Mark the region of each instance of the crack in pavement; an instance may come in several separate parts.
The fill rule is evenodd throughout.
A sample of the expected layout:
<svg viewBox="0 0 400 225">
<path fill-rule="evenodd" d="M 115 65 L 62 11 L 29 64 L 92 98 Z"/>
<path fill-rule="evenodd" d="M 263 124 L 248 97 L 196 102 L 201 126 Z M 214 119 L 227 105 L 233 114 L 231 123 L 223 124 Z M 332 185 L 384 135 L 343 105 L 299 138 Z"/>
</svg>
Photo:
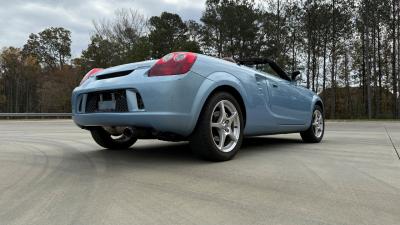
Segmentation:
<svg viewBox="0 0 400 225">
<path fill-rule="evenodd" d="M 390 141 L 397 156 L 400 161 L 400 156 L 398 151 L 389 133 L 386 127 L 387 126 L 384 126 L 386 133 Z"/>
</svg>

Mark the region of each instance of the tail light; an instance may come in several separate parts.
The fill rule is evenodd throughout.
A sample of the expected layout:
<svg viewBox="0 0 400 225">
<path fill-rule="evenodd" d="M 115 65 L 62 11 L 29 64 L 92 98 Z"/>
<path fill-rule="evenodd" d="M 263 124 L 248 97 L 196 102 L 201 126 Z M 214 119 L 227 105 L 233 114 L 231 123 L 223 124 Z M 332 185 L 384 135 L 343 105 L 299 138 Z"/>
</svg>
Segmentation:
<svg viewBox="0 0 400 225">
<path fill-rule="evenodd" d="M 97 73 L 103 70 L 102 68 L 94 68 L 88 72 L 83 78 L 80 83 L 81 86 L 87 79 L 88 79 L 93 76 Z"/>
<path fill-rule="evenodd" d="M 176 75 L 180 75 L 185 74 L 190 71 L 198 56 L 194 53 L 188 52 L 174 52 L 176 53 L 171 53 L 158 60 L 154 66 L 150 69 L 148 76 L 161 76 Z"/>
</svg>

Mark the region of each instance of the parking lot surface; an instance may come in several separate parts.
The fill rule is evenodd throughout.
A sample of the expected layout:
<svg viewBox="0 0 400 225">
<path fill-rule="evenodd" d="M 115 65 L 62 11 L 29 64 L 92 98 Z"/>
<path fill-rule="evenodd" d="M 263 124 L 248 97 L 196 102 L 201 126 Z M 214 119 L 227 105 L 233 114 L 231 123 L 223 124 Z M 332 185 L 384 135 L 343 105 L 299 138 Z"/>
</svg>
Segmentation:
<svg viewBox="0 0 400 225">
<path fill-rule="evenodd" d="M 234 160 L 221 163 L 211 163 L 197 159 L 191 153 L 187 143 L 171 143 L 152 140 L 139 140 L 130 150 L 106 151 L 94 143 L 89 133 L 76 127 L 71 120 L 41 120 L 35 121 L 1 120 L 0 125 L 0 224 L 59 224 L 141 224 L 185 225 L 192 224 L 239 224 L 243 225 L 280 224 L 306 225 L 315 224 L 400 224 L 400 161 L 394 148 L 400 149 L 400 122 L 328 122 L 324 141 L 319 144 L 304 144 L 298 134 L 255 137 L 246 139 L 240 152 Z"/>
</svg>

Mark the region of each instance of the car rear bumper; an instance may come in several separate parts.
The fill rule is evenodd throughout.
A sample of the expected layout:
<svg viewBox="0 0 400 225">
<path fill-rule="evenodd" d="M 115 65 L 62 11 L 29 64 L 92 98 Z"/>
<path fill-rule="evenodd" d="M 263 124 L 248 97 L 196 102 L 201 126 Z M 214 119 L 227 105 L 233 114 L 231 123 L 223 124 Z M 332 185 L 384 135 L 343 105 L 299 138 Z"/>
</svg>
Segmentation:
<svg viewBox="0 0 400 225">
<path fill-rule="evenodd" d="M 192 72 L 185 75 L 158 77 L 148 77 L 144 70 L 138 70 L 127 76 L 113 78 L 102 80 L 94 80 L 74 90 L 72 97 L 73 120 L 79 127 L 102 126 L 131 126 L 154 129 L 155 131 L 175 133 L 184 136 L 188 136 L 193 130 L 197 122 L 196 112 L 197 108 L 195 104 L 199 88 L 206 78 Z M 127 97 L 129 108 L 124 112 L 85 112 L 85 102 L 81 100 L 90 93 L 108 91 L 113 90 L 125 90 L 130 93 L 136 93 Z M 144 106 L 140 109 L 138 106 L 137 96 L 140 96 Z"/>
<path fill-rule="evenodd" d="M 101 113 L 79 114 L 74 114 L 73 119 L 76 124 L 83 127 L 98 126 L 128 126 L 148 128 L 153 129 L 157 131 L 164 132 L 169 132 L 185 136 L 189 135 L 192 132 L 188 125 L 192 122 L 192 116 L 188 114 L 182 114 L 174 112 L 133 112 L 131 113 Z"/>
</svg>

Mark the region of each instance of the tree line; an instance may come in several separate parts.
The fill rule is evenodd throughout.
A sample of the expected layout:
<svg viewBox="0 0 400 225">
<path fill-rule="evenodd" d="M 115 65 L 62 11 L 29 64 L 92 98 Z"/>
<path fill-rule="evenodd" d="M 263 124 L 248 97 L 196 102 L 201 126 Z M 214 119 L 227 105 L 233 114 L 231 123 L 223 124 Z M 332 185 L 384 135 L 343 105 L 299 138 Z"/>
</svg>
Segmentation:
<svg viewBox="0 0 400 225">
<path fill-rule="evenodd" d="M 0 53 L 0 112 L 70 112 L 70 95 L 73 88 L 78 85 L 83 75 L 92 68 L 99 67 L 105 68 L 117 65 L 150 59 L 157 59 L 170 52 L 177 51 L 191 51 L 218 57 L 231 57 L 238 59 L 261 57 L 275 60 L 288 71 L 301 71 L 304 86 L 318 93 L 324 99 L 327 118 L 400 118 L 400 100 L 399 96 L 400 84 L 400 0 L 268 0 L 260 2 L 252 0 L 207 0 L 200 19 L 184 21 L 178 14 L 164 12 L 160 15 L 147 18 L 134 9 L 122 9 L 117 11 L 112 19 L 94 21 L 89 46 L 76 58 L 71 58 L 71 32 L 59 26 L 48 28 L 37 34 L 30 34 L 25 45 L 21 47 L 6 47 Z"/>
</svg>

